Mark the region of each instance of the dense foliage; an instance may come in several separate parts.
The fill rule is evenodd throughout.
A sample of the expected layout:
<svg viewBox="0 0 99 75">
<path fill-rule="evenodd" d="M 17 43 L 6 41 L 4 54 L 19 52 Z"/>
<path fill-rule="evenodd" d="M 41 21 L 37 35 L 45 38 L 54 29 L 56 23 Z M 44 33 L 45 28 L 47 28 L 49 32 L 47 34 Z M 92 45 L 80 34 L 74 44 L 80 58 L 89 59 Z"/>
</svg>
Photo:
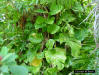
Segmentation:
<svg viewBox="0 0 99 75">
<path fill-rule="evenodd" d="M 97 69 L 98 72 L 98 66 L 97 68 L 96 65 L 97 57 L 96 52 L 92 52 L 95 48 L 95 46 L 93 34 L 93 20 L 90 16 L 87 22 L 82 22 L 88 15 L 90 11 L 91 9 L 92 11 L 92 6 L 87 6 L 89 7 L 85 8 L 86 5 L 92 1 L 90 0 L 41 0 L 0 0 L 0 68 L 0 74 L 7 75 L 29 75 L 27 74 L 34 75 L 73 75 L 74 73 L 73 71 L 77 69 L 80 70 L 90 70 Z"/>
</svg>

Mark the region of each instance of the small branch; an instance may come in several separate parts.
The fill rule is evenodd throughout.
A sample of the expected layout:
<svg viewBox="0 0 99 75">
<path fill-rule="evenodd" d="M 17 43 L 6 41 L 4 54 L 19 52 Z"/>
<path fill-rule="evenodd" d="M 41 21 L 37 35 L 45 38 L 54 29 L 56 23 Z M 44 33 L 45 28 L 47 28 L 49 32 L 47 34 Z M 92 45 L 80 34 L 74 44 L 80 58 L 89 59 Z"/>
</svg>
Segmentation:
<svg viewBox="0 0 99 75">
<path fill-rule="evenodd" d="M 92 15 L 90 14 L 94 13 L 94 11 L 96 8 L 95 6 L 93 9 L 89 14 L 79 25 L 80 25 L 87 20 L 88 20 L 88 18 Z"/>
</svg>

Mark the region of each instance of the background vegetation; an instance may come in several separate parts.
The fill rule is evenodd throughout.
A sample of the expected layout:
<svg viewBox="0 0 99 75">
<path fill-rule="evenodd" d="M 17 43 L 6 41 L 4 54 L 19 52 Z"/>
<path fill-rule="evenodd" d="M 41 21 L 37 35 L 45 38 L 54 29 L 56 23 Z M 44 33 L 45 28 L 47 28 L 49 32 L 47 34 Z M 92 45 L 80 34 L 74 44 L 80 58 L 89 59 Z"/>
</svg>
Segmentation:
<svg viewBox="0 0 99 75">
<path fill-rule="evenodd" d="M 93 33 L 93 22 L 94 20 L 91 15 L 87 21 L 81 22 L 88 16 L 89 12 L 93 9 L 93 6 L 84 7 L 92 1 L 90 0 L 0 0 L 0 75 L 51 75 L 74 75 L 74 70 L 96 70 L 96 73 L 93 75 L 98 75 L 99 67 L 99 66 L 96 66 L 99 51 L 97 52 L 92 53 L 95 48 L 95 45 Z M 88 73 L 84 75 L 92 75 Z"/>
</svg>

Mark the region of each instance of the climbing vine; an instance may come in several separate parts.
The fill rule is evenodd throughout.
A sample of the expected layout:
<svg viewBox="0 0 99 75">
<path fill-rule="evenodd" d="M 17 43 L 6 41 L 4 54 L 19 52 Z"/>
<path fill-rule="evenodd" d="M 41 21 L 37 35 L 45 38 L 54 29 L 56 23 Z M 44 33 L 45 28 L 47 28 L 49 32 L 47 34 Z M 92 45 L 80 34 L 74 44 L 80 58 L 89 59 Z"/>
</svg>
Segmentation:
<svg viewBox="0 0 99 75">
<path fill-rule="evenodd" d="M 91 0 L 40 0 L 1 0 L 0 3 L 0 67 L 1 65 L 0 73 L 4 75 L 29 75 L 27 74 L 34 75 L 70 75 L 74 74 L 74 70 L 78 69 L 81 70 L 85 70 L 89 69 L 90 70 L 95 69 L 95 58 L 96 56 L 94 52 L 91 56 L 90 53 L 95 49 L 95 45 L 93 33 L 93 23 L 94 19 L 92 19 L 92 14 L 88 19 L 88 20 L 83 22 L 84 19 L 88 16 L 89 12 L 93 9 L 93 5 L 89 6 L 85 8 L 85 6 L 91 2 Z"/>
</svg>

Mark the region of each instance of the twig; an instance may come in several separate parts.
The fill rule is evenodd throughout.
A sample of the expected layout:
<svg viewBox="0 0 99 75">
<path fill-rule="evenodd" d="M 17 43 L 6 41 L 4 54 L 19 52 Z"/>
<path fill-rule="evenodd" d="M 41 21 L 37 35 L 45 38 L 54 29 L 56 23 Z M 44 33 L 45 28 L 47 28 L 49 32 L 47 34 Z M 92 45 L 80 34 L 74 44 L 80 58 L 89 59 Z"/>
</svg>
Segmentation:
<svg viewBox="0 0 99 75">
<path fill-rule="evenodd" d="M 88 19 L 94 11 L 95 10 L 97 6 L 93 8 L 93 9 L 89 14 L 79 25 L 80 25 L 87 20 L 88 20 Z"/>
</svg>

